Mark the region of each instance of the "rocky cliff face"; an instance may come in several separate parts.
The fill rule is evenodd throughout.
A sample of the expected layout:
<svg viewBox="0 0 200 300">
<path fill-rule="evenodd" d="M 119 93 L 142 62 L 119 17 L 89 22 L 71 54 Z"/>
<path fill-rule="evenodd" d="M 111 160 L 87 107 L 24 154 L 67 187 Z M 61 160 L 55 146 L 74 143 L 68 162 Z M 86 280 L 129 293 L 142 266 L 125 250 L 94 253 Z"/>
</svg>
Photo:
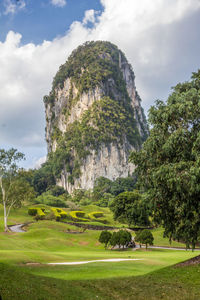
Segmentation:
<svg viewBox="0 0 200 300">
<path fill-rule="evenodd" d="M 79 47 L 74 51 L 65 64 L 61 66 L 53 81 L 53 86 L 49 96 L 45 96 L 44 99 L 46 114 L 46 138 L 48 147 L 49 159 L 53 166 L 54 172 L 58 183 L 70 192 L 77 188 L 87 189 L 92 188 L 96 178 L 103 176 L 113 180 L 119 177 L 125 177 L 132 174 L 134 170 L 134 166 L 128 163 L 128 158 L 131 151 L 139 150 L 148 133 L 148 128 L 141 104 L 141 100 L 136 90 L 134 78 L 134 74 L 130 65 L 121 51 L 114 44 L 99 41 L 87 43 Z"/>
</svg>

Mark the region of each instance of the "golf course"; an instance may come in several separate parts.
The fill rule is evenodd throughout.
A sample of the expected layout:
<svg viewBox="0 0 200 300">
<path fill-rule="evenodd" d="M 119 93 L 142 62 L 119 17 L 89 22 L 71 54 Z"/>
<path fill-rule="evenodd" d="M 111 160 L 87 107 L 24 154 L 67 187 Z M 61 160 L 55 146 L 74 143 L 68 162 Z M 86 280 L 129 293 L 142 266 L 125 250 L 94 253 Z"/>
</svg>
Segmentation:
<svg viewBox="0 0 200 300">
<path fill-rule="evenodd" d="M 19 209 L 13 209 L 9 218 L 9 225 L 20 224 L 27 224 L 24 228 L 25 232 L 17 233 L 13 232 L 5 233 L 3 226 L 3 212 L 1 206 L 0 261 L 0 292 L 3 300 L 16 299 L 44 300 L 51 299 L 199 299 L 200 293 L 200 264 L 177 267 L 178 263 L 188 260 L 200 254 L 200 251 L 183 250 L 149 249 L 110 249 L 105 250 L 103 245 L 98 242 L 101 230 L 90 230 L 54 220 L 41 220 L 37 221 L 31 216 L 27 214 L 29 208 L 25 206 Z M 170 244 L 167 238 L 163 238 L 163 228 L 157 228 L 152 230 L 155 246 L 176 247 L 183 247 L 185 245 L 174 241 Z M 109 218 L 110 222 L 117 227 L 111 216 L 108 208 L 98 208 L 98 210 L 104 212 L 104 216 Z M 86 211 L 95 210 L 94 206 L 84 206 Z M 55 264 L 65 262 L 77 264 L 60 265 Z M 135 232 L 131 231 L 133 237 Z M 115 261 L 104 261 L 109 259 Z M 91 263 L 82 263 L 88 261 Z"/>
</svg>

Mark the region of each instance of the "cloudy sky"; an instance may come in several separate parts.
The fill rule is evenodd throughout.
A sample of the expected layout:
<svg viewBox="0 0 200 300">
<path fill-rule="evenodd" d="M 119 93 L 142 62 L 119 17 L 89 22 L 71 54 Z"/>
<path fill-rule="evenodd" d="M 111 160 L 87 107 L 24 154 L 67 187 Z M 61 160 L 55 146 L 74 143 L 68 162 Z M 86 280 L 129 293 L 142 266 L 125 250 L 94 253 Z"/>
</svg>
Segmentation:
<svg viewBox="0 0 200 300">
<path fill-rule="evenodd" d="M 65 62 L 71 51 L 79 45 L 89 40 L 105 40 L 110 41 L 117 45 L 125 54 L 132 66 L 136 76 L 136 83 L 137 89 L 143 101 L 142 103 L 146 113 L 157 98 L 165 100 L 170 92 L 170 88 L 178 83 L 189 79 L 192 72 L 200 68 L 200 0 L 104 0 L 0 0 L 0 148 L 7 148 L 13 147 L 25 153 L 26 157 L 25 167 L 33 167 L 41 161 L 46 154 L 45 131 L 45 120 L 43 100 L 43 96 L 49 93 L 53 77 L 61 64 Z"/>
</svg>

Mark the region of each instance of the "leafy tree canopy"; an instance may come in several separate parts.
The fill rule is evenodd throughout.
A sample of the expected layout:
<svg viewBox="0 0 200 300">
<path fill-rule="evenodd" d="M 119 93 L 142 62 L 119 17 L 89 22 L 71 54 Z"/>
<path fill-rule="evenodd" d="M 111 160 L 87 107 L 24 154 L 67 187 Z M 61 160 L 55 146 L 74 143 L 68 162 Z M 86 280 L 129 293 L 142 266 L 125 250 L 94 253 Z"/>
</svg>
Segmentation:
<svg viewBox="0 0 200 300">
<path fill-rule="evenodd" d="M 161 101 L 157 101 L 155 105 L 149 110 L 149 120 L 151 128 L 149 137 L 143 145 L 143 149 L 139 152 L 131 154 L 130 160 L 137 166 L 137 170 L 141 187 L 147 190 L 150 201 L 154 204 L 154 217 L 163 221 L 163 225 L 165 229 L 165 235 L 170 238 L 181 239 L 185 240 L 187 247 L 191 242 L 193 249 L 200 237 L 200 70 L 196 73 L 192 74 L 191 81 L 177 84 L 173 89 L 172 93 L 169 97 L 166 104 Z"/>
<path fill-rule="evenodd" d="M 143 230 L 138 232 L 137 233 L 135 239 L 135 241 L 140 243 L 141 244 L 145 244 L 146 246 L 146 250 L 148 246 L 149 243 L 149 245 L 153 245 L 154 238 L 150 230 L 146 229 Z"/>
<path fill-rule="evenodd" d="M 116 196 L 121 193 L 125 191 L 132 191 L 135 187 L 136 182 L 137 178 L 136 179 L 135 173 L 133 176 L 129 176 L 125 178 L 119 177 L 114 181 L 113 182 L 111 186 L 110 192 L 115 196 Z"/>
<path fill-rule="evenodd" d="M 122 245 L 124 249 L 125 244 L 126 246 L 130 241 L 131 243 L 132 238 L 131 233 L 126 230 L 120 230 L 117 232 L 113 232 L 113 233 L 110 239 L 110 244 L 112 247 L 119 246 L 119 249 Z"/>
<path fill-rule="evenodd" d="M 23 201 L 34 196 L 34 192 L 27 181 L 24 180 L 23 176 L 20 176 L 20 173 L 17 172 L 19 168 L 17 163 L 24 158 L 24 154 L 12 148 L 8 150 L 0 149 L 0 199 L 3 205 L 4 219 L 4 225 L 5 231 L 8 231 L 7 221 L 11 208 L 15 207 L 19 207 Z"/>
<path fill-rule="evenodd" d="M 48 162 L 45 162 L 39 170 L 34 170 L 33 173 L 31 180 L 31 184 L 33 185 L 36 192 L 39 195 L 51 188 L 56 184 L 55 178 L 53 174 L 53 169 L 52 165 Z"/>
<path fill-rule="evenodd" d="M 115 197 L 114 201 L 112 203 L 111 210 L 113 211 L 114 215 L 114 219 L 116 219 L 122 222 L 126 222 L 130 225 L 132 224 L 142 226 L 142 225 L 146 226 L 150 224 L 149 220 L 149 216 L 150 210 L 148 202 L 146 200 L 145 195 L 143 195 L 136 190 L 135 190 L 131 192 L 124 192 Z"/>
<path fill-rule="evenodd" d="M 111 232 L 107 231 L 108 230 L 103 230 L 100 235 L 99 238 L 99 242 L 105 244 L 105 249 L 106 249 L 109 243 L 112 236 Z"/>
<path fill-rule="evenodd" d="M 135 174 L 131 175 L 133 176 L 129 176 L 125 178 L 119 177 L 115 179 L 117 180 L 111 181 L 110 179 L 103 177 L 102 176 L 97 178 L 95 181 L 93 191 L 93 195 L 95 200 L 99 200 L 102 198 L 104 198 L 104 194 L 107 193 L 111 194 L 114 196 L 116 196 L 121 193 L 125 191 L 132 191 L 135 187 L 136 182 L 137 178 Z"/>
</svg>

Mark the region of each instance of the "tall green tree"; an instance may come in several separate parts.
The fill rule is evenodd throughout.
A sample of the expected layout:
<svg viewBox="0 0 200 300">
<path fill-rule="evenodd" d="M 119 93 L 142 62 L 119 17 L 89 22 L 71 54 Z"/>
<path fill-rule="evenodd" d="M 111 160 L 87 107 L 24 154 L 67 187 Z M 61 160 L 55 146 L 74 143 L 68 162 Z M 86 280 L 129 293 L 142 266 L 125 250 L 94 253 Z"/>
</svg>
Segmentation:
<svg viewBox="0 0 200 300">
<path fill-rule="evenodd" d="M 31 179 L 31 184 L 34 188 L 37 194 L 37 195 L 41 195 L 44 192 L 56 185 L 55 177 L 53 174 L 52 166 L 49 162 L 45 162 L 41 167 L 40 169 L 36 170 L 34 170 Z"/>
<path fill-rule="evenodd" d="M 145 197 L 145 195 L 142 195 L 139 191 L 135 190 L 131 192 L 124 192 L 115 197 L 112 203 L 111 207 L 110 207 L 114 214 L 114 219 L 119 221 L 128 223 L 129 225 L 134 224 L 132 225 L 146 226 L 150 225 L 149 217 L 150 213 L 150 207 L 148 202 Z"/>
<path fill-rule="evenodd" d="M 200 235 L 200 71 L 193 73 L 190 82 L 180 83 L 175 86 L 172 93 L 169 97 L 166 104 L 161 101 L 157 101 L 155 105 L 149 110 L 150 135 L 144 144 L 142 150 L 131 154 L 130 161 L 137 165 L 137 170 L 141 187 L 147 191 L 149 199 L 154 204 L 154 217 L 161 220 L 165 229 L 165 234 L 171 240 L 172 238 L 185 240 L 187 248 L 191 243 L 193 248 L 199 239 Z"/>
<path fill-rule="evenodd" d="M 112 182 L 110 192 L 112 194 L 115 196 L 116 196 L 121 193 L 127 191 L 133 191 L 135 187 L 137 179 L 136 175 L 134 174 L 131 176 L 129 176 L 125 178 L 119 177 L 114 181 Z"/>
<path fill-rule="evenodd" d="M 108 230 L 103 230 L 100 235 L 99 238 L 99 242 L 104 244 L 105 246 L 104 245 L 105 249 L 106 249 L 109 243 L 112 236 L 111 232 L 107 231 Z"/>
<path fill-rule="evenodd" d="M 118 246 L 120 249 L 122 245 L 124 250 L 124 246 L 128 244 L 130 241 L 131 243 L 132 238 L 131 233 L 126 230 L 120 230 L 116 232 L 113 232 L 113 233 L 109 241 L 109 242 L 112 247 Z"/>
<path fill-rule="evenodd" d="M 146 245 L 146 251 L 149 243 L 149 245 L 153 245 L 154 238 L 150 230 L 146 229 L 145 229 L 141 231 L 138 231 L 135 237 L 135 241 L 140 243 L 140 248 L 142 243 Z"/>
<path fill-rule="evenodd" d="M 16 177 L 18 169 L 17 162 L 23 159 L 24 159 L 24 154 L 20 152 L 19 152 L 15 149 L 12 148 L 9 150 L 0 149 L 0 192 L 2 200 L 4 215 L 4 227 L 5 231 L 8 231 L 7 221 L 11 208 L 15 206 L 18 206 L 21 199 L 13 194 L 13 191 L 16 190 Z"/>
</svg>

